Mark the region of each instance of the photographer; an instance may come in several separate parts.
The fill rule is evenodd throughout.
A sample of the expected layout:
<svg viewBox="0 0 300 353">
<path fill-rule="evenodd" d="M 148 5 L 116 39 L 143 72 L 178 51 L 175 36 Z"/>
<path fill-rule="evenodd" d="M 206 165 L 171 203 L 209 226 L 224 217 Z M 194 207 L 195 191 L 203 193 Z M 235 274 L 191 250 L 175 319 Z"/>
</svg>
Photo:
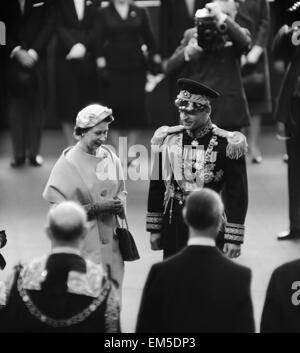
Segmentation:
<svg viewBox="0 0 300 353">
<path fill-rule="evenodd" d="M 195 17 L 195 27 L 187 30 L 184 35 L 181 44 L 167 61 L 165 68 L 167 74 L 173 74 L 180 71 L 180 76 L 192 78 L 205 84 L 220 92 L 221 96 L 219 100 L 213 103 L 212 116 L 212 121 L 216 124 L 228 130 L 236 130 L 249 125 L 249 112 L 242 85 L 240 67 L 240 61 L 241 55 L 249 50 L 251 46 L 251 37 L 249 31 L 240 25 L 250 27 L 251 23 L 250 19 L 238 12 L 238 3 L 232 0 L 218 0 L 206 4 L 205 8 L 197 11 Z"/>
</svg>

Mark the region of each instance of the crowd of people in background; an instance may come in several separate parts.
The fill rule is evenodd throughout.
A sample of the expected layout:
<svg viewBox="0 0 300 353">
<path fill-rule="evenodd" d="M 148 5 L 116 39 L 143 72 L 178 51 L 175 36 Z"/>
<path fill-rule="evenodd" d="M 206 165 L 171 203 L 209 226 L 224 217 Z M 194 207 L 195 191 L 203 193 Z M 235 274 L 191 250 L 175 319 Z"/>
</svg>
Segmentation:
<svg viewBox="0 0 300 353">
<path fill-rule="evenodd" d="M 248 198 L 246 164 L 246 143 L 242 132 L 248 135 L 252 163 L 261 164 L 263 160 L 260 148 L 260 129 L 266 115 L 274 113 L 274 122 L 278 122 L 278 136 L 287 141 L 290 230 L 278 236 L 279 240 L 300 238 L 300 172 L 299 161 L 300 123 L 299 118 L 300 80 L 299 47 L 294 44 L 298 28 L 292 24 L 300 15 L 296 1 L 264 0 L 161 0 L 159 38 L 155 38 L 152 21 L 147 10 L 130 0 L 111 0 L 106 4 L 100 0 L 11 0 L 4 5 L 0 3 L 0 19 L 6 26 L 6 46 L 0 46 L 1 114 L 8 117 L 12 143 L 11 168 L 21 168 L 28 160 L 29 166 L 40 167 L 43 163 L 40 147 L 49 87 L 47 80 L 49 44 L 53 43 L 54 63 L 55 113 L 61 124 L 68 145 L 54 166 L 42 196 L 50 203 L 46 232 L 51 242 L 52 254 L 15 269 L 8 291 L 0 285 L 0 331 L 85 332 L 120 332 L 120 317 L 124 263 L 115 230 L 121 220 L 126 218 L 126 190 L 120 157 L 104 144 L 113 121 L 108 142 L 118 150 L 118 136 L 127 136 L 129 148 L 135 144 L 138 130 L 147 129 L 146 91 L 147 74 L 164 74 L 168 84 L 168 99 L 177 103 L 172 112 L 172 128 L 156 130 L 151 145 L 176 144 L 180 140 L 183 145 L 205 145 L 205 167 L 198 160 L 194 147 L 193 176 L 181 183 L 174 176 L 169 180 L 151 180 L 148 201 L 147 228 L 153 250 L 163 249 L 166 260 L 152 268 L 145 286 L 136 328 L 137 332 L 255 332 L 250 291 L 251 271 L 226 258 L 240 256 Z M 279 267 L 273 274 L 268 289 L 261 325 L 261 332 L 299 331 L 300 324 L 297 309 L 287 293 L 290 278 L 298 272 L 299 262 Z M 218 41 L 214 42 L 209 36 L 202 39 L 199 25 L 205 16 L 212 18 L 219 32 Z M 280 91 L 275 90 L 271 80 L 275 74 L 283 77 Z M 107 167 L 116 177 L 103 181 L 99 176 Z M 193 312 L 189 312 L 184 304 L 195 301 Z M 156 162 L 162 175 L 163 168 L 161 154 Z M 202 167 L 204 180 L 196 179 Z M 180 272 L 185 284 L 175 280 Z M 171 291 L 177 295 L 170 300 L 167 294 Z M 220 170 L 214 174 L 216 164 Z"/>
</svg>

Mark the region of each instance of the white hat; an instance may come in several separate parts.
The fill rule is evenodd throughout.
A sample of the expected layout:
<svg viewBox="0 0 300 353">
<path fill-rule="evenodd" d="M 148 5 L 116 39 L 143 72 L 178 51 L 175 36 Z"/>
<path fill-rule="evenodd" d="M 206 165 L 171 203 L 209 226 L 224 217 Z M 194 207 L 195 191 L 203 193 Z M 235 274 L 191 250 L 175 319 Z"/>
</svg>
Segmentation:
<svg viewBox="0 0 300 353">
<path fill-rule="evenodd" d="M 112 111 L 109 107 L 103 106 L 99 104 L 93 104 L 86 107 L 79 112 L 76 118 L 76 127 L 79 127 L 84 129 L 93 127 L 100 123 L 106 118 L 110 116 L 112 122 L 114 119 L 112 116 Z"/>
</svg>

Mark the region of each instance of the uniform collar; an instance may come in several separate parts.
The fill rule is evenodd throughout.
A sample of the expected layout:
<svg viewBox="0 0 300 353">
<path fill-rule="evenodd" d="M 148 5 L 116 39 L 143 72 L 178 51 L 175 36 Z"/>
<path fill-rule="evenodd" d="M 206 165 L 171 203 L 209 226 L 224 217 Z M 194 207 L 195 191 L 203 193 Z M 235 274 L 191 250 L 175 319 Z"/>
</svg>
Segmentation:
<svg viewBox="0 0 300 353">
<path fill-rule="evenodd" d="M 210 117 L 207 122 L 203 127 L 193 130 L 190 132 L 189 133 L 187 129 L 187 133 L 191 138 L 195 139 L 199 139 L 203 137 L 209 133 L 212 129 L 212 123 Z"/>
</svg>

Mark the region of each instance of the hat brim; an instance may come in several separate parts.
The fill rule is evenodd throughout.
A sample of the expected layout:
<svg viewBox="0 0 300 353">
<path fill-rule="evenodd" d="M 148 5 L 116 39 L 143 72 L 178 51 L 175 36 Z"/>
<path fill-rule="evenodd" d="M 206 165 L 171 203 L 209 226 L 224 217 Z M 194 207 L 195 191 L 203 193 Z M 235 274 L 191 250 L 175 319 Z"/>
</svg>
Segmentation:
<svg viewBox="0 0 300 353">
<path fill-rule="evenodd" d="M 205 96 L 209 98 L 217 98 L 221 95 L 218 92 L 212 89 L 207 86 L 196 81 L 191 79 L 182 78 L 177 80 L 177 84 L 180 90 L 185 90 L 192 94 L 201 95 Z"/>
</svg>

